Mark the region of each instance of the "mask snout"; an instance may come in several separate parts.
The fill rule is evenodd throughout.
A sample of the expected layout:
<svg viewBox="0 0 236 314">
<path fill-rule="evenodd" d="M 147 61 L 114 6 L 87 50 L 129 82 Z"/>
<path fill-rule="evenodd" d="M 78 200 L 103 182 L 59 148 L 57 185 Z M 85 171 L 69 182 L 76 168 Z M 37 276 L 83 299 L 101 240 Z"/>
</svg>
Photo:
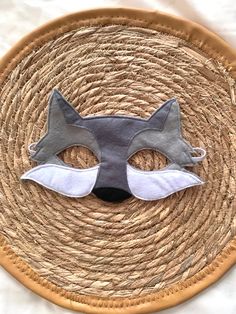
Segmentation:
<svg viewBox="0 0 236 314">
<path fill-rule="evenodd" d="M 131 194 L 128 192 L 122 189 L 110 187 L 102 187 L 98 188 L 94 188 L 92 192 L 100 199 L 104 200 L 102 201 L 113 202 L 121 202 L 130 197 L 131 197 Z"/>
</svg>

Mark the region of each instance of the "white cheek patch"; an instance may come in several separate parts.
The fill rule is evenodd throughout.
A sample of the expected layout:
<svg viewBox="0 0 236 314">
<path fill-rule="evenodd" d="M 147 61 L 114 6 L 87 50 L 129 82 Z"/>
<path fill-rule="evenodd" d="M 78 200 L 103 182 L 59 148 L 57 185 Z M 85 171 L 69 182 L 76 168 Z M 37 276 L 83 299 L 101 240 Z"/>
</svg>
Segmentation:
<svg viewBox="0 0 236 314">
<path fill-rule="evenodd" d="M 127 165 L 127 176 L 129 187 L 131 191 L 134 196 L 140 199 L 149 201 L 164 198 L 176 192 L 192 186 L 204 184 L 204 183 L 198 176 L 191 173 L 187 171 L 175 170 L 171 169 L 167 170 L 151 171 L 144 171 L 136 169 L 129 165 Z"/>
<path fill-rule="evenodd" d="M 99 165 L 88 169 L 77 169 L 71 168 L 64 166 L 52 164 L 46 164 L 42 165 L 39 165 L 25 173 L 21 177 L 22 180 L 28 179 L 34 181 L 39 184 L 49 189 L 57 192 L 63 195 L 70 197 L 82 197 L 90 194 L 95 184 L 97 177 Z"/>
</svg>

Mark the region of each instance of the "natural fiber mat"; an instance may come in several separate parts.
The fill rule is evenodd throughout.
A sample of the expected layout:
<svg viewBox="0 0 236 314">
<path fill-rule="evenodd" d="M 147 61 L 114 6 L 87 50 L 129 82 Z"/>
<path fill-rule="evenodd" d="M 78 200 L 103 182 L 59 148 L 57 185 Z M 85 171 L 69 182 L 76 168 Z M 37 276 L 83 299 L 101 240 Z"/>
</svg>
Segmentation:
<svg viewBox="0 0 236 314">
<path fill-rule="evenodd" d="M 235 200 L 236 156 L 236 101 L 235 96 L 236 54 L 223 40 L 196 24 L 156 12 L 127 9 L 99 9 L 75 14 L 59 19 L 40 28 L 22 40 L 2 59 L 0 67 L 1 134 L 0 223 L 0 261 L 3 267 L 30 289 L 53 302 L 65 307 L 89 313 L 145 313 L 171 306 L 189 298 L 218 279 L 236 260 L 236 204 Z M 183 135 L 192 145 L 206 148 L 207 158 L 199 165 L 194 167 L 194 172 L 207 182 L 202 186 L 184 190 L 162 200 L 147 202 L 132 197 L 121 203 L 106 203 L 92 195 L 78 199 L 65 197 L 31 182 L 20 182 L 20 176 L 36 164 L 29 157 L 27 147 L 44 135 L 46 125 L 48 97 L 56 86 L 83 116 L 103 114 L 125 114 L 145 118 L 167 99 L 176 97 L 180 103 Z M 141 151 L 133 156 L 130 162 L 137 167 L 147 170 L 158 169 L 166 163 L 166 159 L 151 151 Z M 60 157 L 70 163 L 82 168 L 94 165 L 94 156 L 84 148 L 72 148 L 62 153 Z"/>
</svg>

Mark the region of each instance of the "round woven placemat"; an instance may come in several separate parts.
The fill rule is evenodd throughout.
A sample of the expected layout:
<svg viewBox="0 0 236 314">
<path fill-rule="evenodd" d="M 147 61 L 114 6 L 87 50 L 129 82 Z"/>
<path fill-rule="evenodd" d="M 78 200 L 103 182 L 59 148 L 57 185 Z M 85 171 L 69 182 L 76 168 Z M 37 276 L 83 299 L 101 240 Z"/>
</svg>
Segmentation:
<svg viewBox="0 0 236 314">
<path fill-rule="evenodd" d="M 176 294 L 165 306 L 180 302 L 208 285 L 210 281 L 188 295 L 178 295 L 178 284 L 183 289 L 196 283 L 215 270 L 217 258 L 227 259 L 230 254 L 235 257 L 236 209 L 235 205 L 236 115 L 234 76 L 227 67 L 227 61 L 214 56 L 214 51 L 193 43 L 176 30 L 162 31 L 164 26 L 157 23 L 147 23 L 144 17 L 151 13 L 133 10 L 122 11 L 122 20 L 119 16 L 119 9 L 94 11 L 86 20 L 78 14 L 50 24 L 20 43 L 3 61 L 1 67 L 0 110 L 1 126 L 0 228 L 2 251 L 2 265 L 31 289 L 45 296 L 42 290 L 51 289 L 59 298 L 48 296 L 49 300 L 74 309 L 84 309 L 78 305 L 85 304 L 92 307 L 83 310 L 93 313 L 106 313 L 96 308 L 113 306 L 107 313 L 114 313 L 117 307 L 127 307 L 126 311 L 117 313 L 139 313 L 149 311 L 144 302 L 155 303 L 153 309 L 162 308 L 155 299 Z M 36 141 L 44 134 L 46 126 L 48 97 L 55 86 L 83 116 L 106 114 L 125 114 L 146 118 L 167 99 L 176 97 L 181 105 L 183 135 L 193 146 L 206 148 L 207 158 L 192 170 L 206 181 L 205 185 L 185 190 L 158 201 L 146 202 L 133 198 L 118 204 L 106 203 L 91 195 L 81 199 L 71 199 L 45 189 L 32 182 L 20 183 L 20 176 L 35 165 L 30 159 L 27 150 L 29 144 Z M 156 153 L 148 151 L 136 154 L 130 162 L 137 167 L 148 170 L 157 169 L 163 166 L 166 161 Z M 64 152 L 60 157 L 78 167 L 87 167 L 94 164 L 94 157 L 85 148 L 73 149 Z M 59 301 L 60 297 L 70 300 L 70 305 Z M 141 311 L 138 307 L 132 312 L 132 306 L 142 304 Z M 223 272 L 234 262 L 227 262 Z M 140 14 L 139 19 L 131 18 L 131 11 L 134 16 Z"/>
</svg>

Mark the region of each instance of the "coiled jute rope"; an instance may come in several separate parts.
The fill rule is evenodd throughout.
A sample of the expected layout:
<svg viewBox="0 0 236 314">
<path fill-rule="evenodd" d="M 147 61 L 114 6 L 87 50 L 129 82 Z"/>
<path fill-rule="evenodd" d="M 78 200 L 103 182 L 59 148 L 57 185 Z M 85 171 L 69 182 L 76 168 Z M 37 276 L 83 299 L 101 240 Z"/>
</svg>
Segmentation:
<svg viewBox="0 0 236 314">
<path fill-rule="evenodd" d="M 22 59 L 6 78 L 0 88 L 1 110 L 1 162 L 0 231 L 16 254 L 29 264 L 39 275 L 56 285 L 74 293 L 104 297 L 136 297 L 159 291 L 176 283 L 190 278 L 212 262 L 236 233 L 235 181 L 236 140 L 236 109 L 233 80 L 223 66 L 184 40 L 146 28 L 118 25 L 95 26 L 91 25 L 69 31 L 45 43 Z M 133 197 L 117 205 L 104 202 L 91 195 L 81 199 L 71 199 L 43 188 L 32 182 L 20 182 L 20 176 L 35 165 L 30 159 L 27 149 L 29 144 L 37 141 L 45 133 L 48 100 L 51 90 L 57 87 L 82 116 L 106 114 L 125 114 L 147 118 L 167 99 L 176 97 L 180 103 L 183 135 L 194 147 L 205 147 L 208 157 L 192 170 L 206 181 L 205 185 L 184 190 L 162 200 L 150 202 L 144 202 Z M 84 148 L 71 148 L 59 156 L 76 167 L 90 167 L 96 162 L 93 155 Z M 137 167 L 148 170 L 161 168 L 167 162 L 155 152 L 147 151 L 136 154 L 130 162 Z"/>
</svg>

